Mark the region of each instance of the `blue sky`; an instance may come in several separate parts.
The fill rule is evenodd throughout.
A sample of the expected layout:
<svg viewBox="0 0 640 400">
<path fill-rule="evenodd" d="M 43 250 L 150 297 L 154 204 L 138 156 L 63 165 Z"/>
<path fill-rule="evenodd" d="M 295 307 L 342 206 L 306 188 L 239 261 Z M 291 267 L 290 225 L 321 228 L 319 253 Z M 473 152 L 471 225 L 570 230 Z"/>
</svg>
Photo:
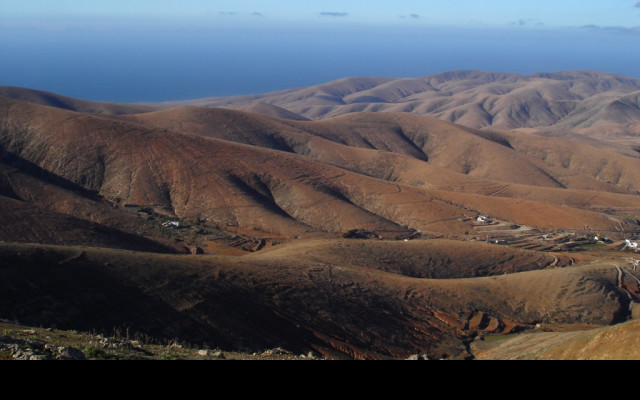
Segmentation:
<svg viewBox="0 0 640 400">
<path fill-rule="evenodd" d="M 511 0 L 396 0 L 385 2 L 366 0 L 180 0 L 0 0 L 0 84 L 46 90 L 84 99 L 127 102 L 176 100 L 255 93 L 312 85 L 351 76 L 419 77 L 455 70 L 477 70 L 526 74 L 567 70 L 597 70 L 640 78 L 640 0 L 538 0 L 531 2 Z"/>
<path fill-rule="evenodd" d="M 640 10 L 637 0 L 547 0 L 525 1 L 503 0 L 397 0 L 385 2 L 368 0 L 275 0 L 271 1 L 259 0 L 105 0 L 0 0 L 1 21 L 5 23 L 18 19 L 45 22 L 62 19 L 70 24 L 81 23 L 89 18 L 128 18 L 150 22 L 158 20 L 177 23 L 186 20 L 202 22 L 236 19 L 236 23 L 246 23 L 248 17 L 253 17 L 255 24 L 281 23 L 287 21 L 294 23 L 326 23 L 328 19 L 361 24 L 396 24 L 402 21 L 435 26 L 467 26 L 471 25 L 497 27 L 520 25 L 532 27 L 577 27 L 587 25 L 596 25 L 604 27 L 640 27 Z"/>
</svg>

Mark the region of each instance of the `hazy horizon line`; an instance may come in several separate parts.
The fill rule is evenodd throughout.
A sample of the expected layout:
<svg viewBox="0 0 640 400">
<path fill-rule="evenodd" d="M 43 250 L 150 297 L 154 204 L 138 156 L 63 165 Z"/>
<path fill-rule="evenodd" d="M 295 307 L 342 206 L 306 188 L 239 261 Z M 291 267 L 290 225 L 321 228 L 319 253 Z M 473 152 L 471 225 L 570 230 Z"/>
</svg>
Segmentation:
<svg viewBox="0 0 640 400">
<path fill-rule="evenodd" d="M 525 78 L 535 77 L 537 75 L 551 75 L 567 73 L 590 73 L 610 75 L 629 79 L 640 80 L 640 76 L 633 76 L 605 71 L 589 69 L 558 70 L 556 71 L 541 71 L 533 73 L 525 73 L 498 71 L 475 69 L 459 69 L 457 70 L 449 70 L 431 74 L 415 76 L 398 76 L 398 77 L 379 75 L 353 75 L 326 81 L 321 81 L 303 86 L 285 87 L 278 89 L 260 92 L 239 93 L 235 94 L 180 98 L 171 98 L 153 101 L 123 101 L 101 100 L 90 99 L 66 94 L 62 92 L 49 90 L 33 87 L 6 85 L 0 82 L 0 87 L 10 87 L 47 93 L 58 95 L 75 99 L 101 103 L 112 103 L 136 105 L 144 105 L 194 101 L 212 99 L 218 99 L 251 96 L 253 95 L 260 96 L 273 93 L 298 90 L 353 79 L 388 79 L 391 81 L 429 78 L 449 74 L 472 73 L 493 74 L 519 76 Z"/>
<path fill-rule="evenodd" d="M 424 29 L 455 29 L 499 31 L 509 30 L 530 31 L 597 30 L 606 33 L 621 33 L 640 34 L 640 24 L 635 26 L 614 25 L 610 26 L 593 24 L 573 25 L 549 24 L 534 20 L 520 19 L 499 24 L 473 20 L 463 23 L 450 23 L 440 20 L 432 20 L 417 14 L 391 16 L 386 20 L 369 21 L 365 20 L 349 19 L 347 13 L 337 12 L 322 12 L 311 14 L 309 20 L 303 20 L 288 18 L 275 18 L 257 11 L 253 13 L 220 12 L 206 17 L 163 17 L 145 18 L 138 16 L 100 16 L 96 15 L 79 17 L 65 16 L 41 18 L 0 16 L 0 29 L 11 29 L 74 30 L 83 29 L 94 31 L 131 29 L 135 30 L 156 29 L 170 30 L 183 29 L 203 30 L 232 29 L 251 31 L 266 29 L 293 30 L 304 29 L 302 30 L 329 28 L 334 29 L 352 29 L 357 28 L 368 29 L 391 28 Z M 252 24 L 243 24 L 250 19 Z M 311 20 L 316 21 L 309 25 Z"/>
</svg>

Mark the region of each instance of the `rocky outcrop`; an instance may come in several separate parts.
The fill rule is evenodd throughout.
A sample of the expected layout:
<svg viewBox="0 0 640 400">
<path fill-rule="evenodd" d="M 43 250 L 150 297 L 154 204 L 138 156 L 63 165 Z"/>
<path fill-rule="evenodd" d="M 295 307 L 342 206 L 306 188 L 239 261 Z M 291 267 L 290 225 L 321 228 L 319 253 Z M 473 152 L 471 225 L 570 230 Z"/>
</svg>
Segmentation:
<svg viewBox="0 0 640 400">
<path fill-rule="evenodd" d="M 28 340 L 16 339 L 9 336 L 2 336 L 0 339 L 0 351 L 8 354 L 15 360 L 31 361 L 40 360 L 87 360 L 86 355 L 78 349 L 71 347 L 53 345 L 34 340 Z"/>
</svg>

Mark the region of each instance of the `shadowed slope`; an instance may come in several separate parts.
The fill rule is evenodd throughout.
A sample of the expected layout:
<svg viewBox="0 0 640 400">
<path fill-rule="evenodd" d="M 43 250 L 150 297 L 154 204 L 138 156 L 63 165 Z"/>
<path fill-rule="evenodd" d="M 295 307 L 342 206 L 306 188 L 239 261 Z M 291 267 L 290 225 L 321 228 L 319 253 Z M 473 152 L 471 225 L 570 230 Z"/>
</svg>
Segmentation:
<svg viewBox="0 0 640 400">
<path fill-rule="evenodd" d="M 77 245 L 165 253 L 175 253 L 175 250 L 150 240 L 97 224 L 88 222 L 62 214 L 44 210 L 20 201 L 0 196 L 0 220 L 3 226 L 0 232 L 0 241 L 62 245 L 73 246 Z"/>
<path fill-rule="evenodd" d="M 279 346 L 298 352 L 313 350 L 328 356 L 366 358 L 406 357 L 412 354 L 427 352 L 432 358 L 469 356 L 466 345 L 479 329 L 501 330 L 538 323 L 605 324 L 620 321 L 628 307 L 628 300 L 615 284 L 616 272 L 614 267 L 587 267 L 564 270 L 537 271 L 497 277 L 456 280 L 434 280 L 414 279 L 354 266 L 329 265 L 306 258 L 283 261 L 277 258 L 244 258 L 165 256 L 106 250 L 0 244 L 0 291 L 0 315 L 34 325 L 55 325 L 61 328 L 111 330 L 115 326 L 164 338 L 172 337 L 195 343 L 231 349 L 258 351 Z M 488 317 L 491 327 L 475 326 L 476 315 Z"/>
</svg>

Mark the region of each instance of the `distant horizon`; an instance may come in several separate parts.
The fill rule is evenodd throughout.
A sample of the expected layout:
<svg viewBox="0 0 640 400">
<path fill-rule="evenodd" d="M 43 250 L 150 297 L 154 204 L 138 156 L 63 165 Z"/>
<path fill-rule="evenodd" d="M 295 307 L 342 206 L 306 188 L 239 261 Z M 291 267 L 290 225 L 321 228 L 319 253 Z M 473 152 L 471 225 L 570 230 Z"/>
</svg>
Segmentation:
<svg viewBox="0 0 640 400">
<path fill-rule="evenodd" d="M 343 80 L 362 78 L 384 78 L 394 80 L 425 78 L 450 73 L 473 72 L 502 74 L 509 75 L 519 75 L 525 77 L 529 77 L 541 74 L 555 74 L 575 72 L 590 72 L 594 73 L 614 75 L 627 78 L 640 80 L 640 74 L 635 76 L 605 71 L 590 69 L 579 69 L 548 71 L 541 71 L 530 73 L 524 73 L 471 69 L 460 69 L 458 70 L 448 70 L 425 75 L 411 76 L 402 76 L 398 77 L 378 75 L 353 75 L 309 84 L 309 85 L 278 88 L 273 90 L 223 95 L 202 96 L 198 97 L 160 99 L 153 101 L 123 101 L 99 99 L 89 98 L 76 96 L 63 92 L 34 87 L 4 84 L 0 82 L 0 86 L 24 89 L 50 93 L 75 99 L 95 102 L 129 104 L 133 105 L 156 104 L 218 98 L 237 97 L 256 95 L 262 95 L 276 92 L 302 89 L 321 85 Z"/>
<path fill-rule="evenodd" d="M 542 0 L 534 5 L 503 0 L 488 0 L 482 3 L 457 0 L 447 2 L 399 0 L 391 4 L 371 4 L 363 0 L 310 2 L 281 1 L 277 6 L 254 0 L 207 2 L 203 0 L 186 0 L 182 2 L 140 0 L 135 2 L 62 0 L 54 3 L 43 0 L 26 0 L 19 2 L 0 1 L 0 85 L 26 87 L 89 100 L 130 103 L 172 101 L 262 93 L 308 86 L 354 76 L 416 77 L 457 70 L 477 70 L 528 75 L 543 71 L 592 70 L 639 78 L 640 52 L 634 51 L 640 44 L 640 1 L 618 0 L 600 5 L 569 0 L 561 2 Z"/>
<path fill-rule="evenodd" d="M 477 72 L 482 73 L 489 73 L 511 75 L 518 75 L 524 77 L 531 77 L 536 75 L 569 73 L 576 72 L 584 72 L 613 75 L 627 78 L 640 80 L 640 76 L 633 76 L 604 71 L 593 70 L 589 69 L 573 70 L 542 71 L 526 74 L 512 72 L 481 70 L 455 70 L 443 71 L 432 74 L 416 76 L 411 76 L 399 77 L 375 75 L 367 76 L 347 76 L 331 80 L 314 83 L 304 86 L 288 87 L 262 92 L 256 92 L 216 96 L 208 96 L 180 99 L 169 99 L 154 101 L 143 101 L 123 102 L 107 100 L 97 100 L 69 95 L 63 92 L 58 92 L 34 87 L 30 87 L 0 84 L 0 87 L 11 87 L 49 93 L 76 99 L 96 102 L 130 104 L 133 105 L 156 104 L 208 99 L 239 97 L 257 95 L 261 95 L 283 91 L 296 90 L 322 85 L 344 80 L 363 78 L 379 78 L 395 80 L 412 79 L 418 79 L 431 77 L 451 73 Z"/>
</svg>

